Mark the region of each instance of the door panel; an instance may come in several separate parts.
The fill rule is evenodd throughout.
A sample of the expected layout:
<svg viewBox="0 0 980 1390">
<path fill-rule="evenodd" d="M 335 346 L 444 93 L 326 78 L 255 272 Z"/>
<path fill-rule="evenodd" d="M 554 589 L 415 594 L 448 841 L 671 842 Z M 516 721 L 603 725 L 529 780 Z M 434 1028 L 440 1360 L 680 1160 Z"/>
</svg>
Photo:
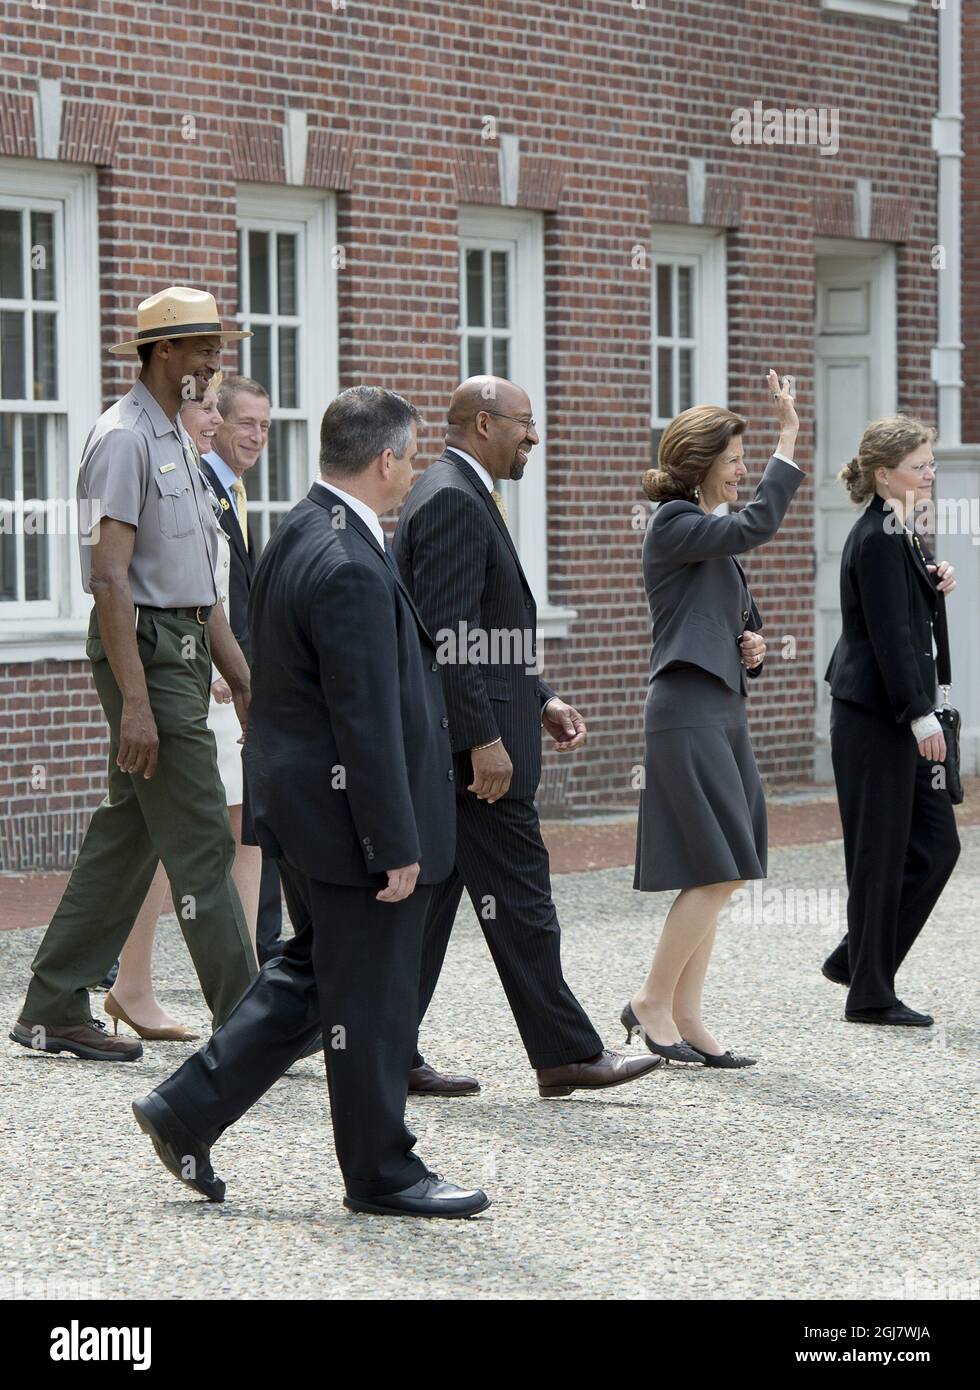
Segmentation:
<svg viewBox="0 0 980 1390">
<path fill-rule="evenodd" d="M 815 371 L 816 453 L 814 461 L 816 580 L 815 648 L 816 706 L 816 748 L 815 775 L 821 779 L 832 777 L 829 756 L 829 689 L 822 678 L 840 631 L 839 572 L 841 549 L 860 509 L 853 505 L 836 474 L 855 453 L 868 421 L 895 410 L 894 287 L 893 250 L 885 246 L 878 255 L 818 255 L 816 262 L 816 354 Z"/>
</svg>

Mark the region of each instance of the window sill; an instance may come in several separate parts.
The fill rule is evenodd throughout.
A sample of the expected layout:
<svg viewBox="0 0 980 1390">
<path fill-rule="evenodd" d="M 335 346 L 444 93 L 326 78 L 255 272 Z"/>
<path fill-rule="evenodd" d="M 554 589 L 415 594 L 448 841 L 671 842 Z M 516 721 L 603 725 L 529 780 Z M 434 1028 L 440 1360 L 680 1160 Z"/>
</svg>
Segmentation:
<svg viewBox="0 0 980 1390">
<path fill-rule="evenodd" d="M 36 624 L 20 633 L 12 622 L 6 632 L 0 629 L 0 666 L 51 660 L 71 661 L 84 659 L 88 621 L 82 620 L 75 625 L 65 624 L 39 635 Z M 573 608 L 546 604 L 539 608 L 537 616 L 537 630 L 543 640 L 568 638 L 579 611 Z"/>
<path fill-rule="evenodd" d="M 19 631 L 14 623 L 0 630 L 0 666 L 52 660 L 74 661 L 84 659 L 87 630 L 87 621 L 83 620 L 75 624 L 65 623 L 47 632 L 38 633 L 37 624 Z"/>
<path fill-rule="evenodd" d="M 875 18 L 899 22 L 907 22 L 911 16 L 915 0 L 822 0 L 823 9 L 868 18 Z"/>
<path fill-rule="evenodd" d="M 578 610 L 545 603 L 538 608 L 537 617 L 537 630 L 543 640 L 566 638 L 570 635 L 572 623 L 578 616 Z"/>
</svg>

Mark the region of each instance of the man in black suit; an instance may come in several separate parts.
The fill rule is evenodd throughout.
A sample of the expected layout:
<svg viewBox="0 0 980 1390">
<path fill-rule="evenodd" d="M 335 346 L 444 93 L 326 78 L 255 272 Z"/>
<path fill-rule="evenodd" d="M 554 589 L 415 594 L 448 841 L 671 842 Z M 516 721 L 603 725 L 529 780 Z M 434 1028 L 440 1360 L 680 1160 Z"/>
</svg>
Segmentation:
<svg viewBox="0 0 980 1390">
<path fill-rule="evenodd" d="M 321 478 L 278 527 L 256 569 L 251 595 L 252 697 L 245 749 L 255 830 L 264 849 L 278 859 L 295 936 L 279 957 L 271 958 L 211 1042 L 133 1109 L 168 1170 L 215 1201 L 223 1199 L 224 1185 L 211 1168 L 209 1146 L 271 1086 L 322 1030 L 336 1149 L 350 1209 L 385 1214 L 464 1217 L 490 1205 L 483 1191 L 464 1191 L 429 1171 L 411 1151 L 416 1139 L 405 1126 L 406 1080 L 417 1038 L 420 949 L 428 899 L 454 865 L 453 772 L 439 668 L 433 644 L 387 550 L 378 517 L 398 504 L 410 485 L 419 413 L 402 397 L 378 387 L 359 387 L 343 392 L 326 411 L 321 428 Z"/>
<path fill-rule="evenodd" d="M 535 673 L 536 606 L 510 533 L 497 481 L 521 478 L 531 449 L 538 441 L 527 392 L 500 377 L 473 377 L 459 385 L 450 402 L 446 452 L 420 476 L 402 509 L 394 540 L 399 566 L 426 625 L 439 644 L 456 778 L 457 855 L 454 873 L 434 892 L 425 929 L 420 996 L 420 1020 L 436 987 L 463 887 L 470 895 L 544 1097 L 566 1095 L 576 1088 L 595 1089 L 634 1080 L 660 1064 L 659 1057 L 630 1058 L 607 1050 L 564 979 L 560 959 L 560 928 L 551 895 L 549 863 L 533 801 L 541 775 L 541 726 L 564 753 L 585 742 L 585 721 Z M 473 1078 L 443 1076 L 416 1054 L 409 1091 L 458 1095 L 480 1089 Z"/>
<path fill-rule="evenodd" d="M 244 477 L 257 463 L 267 444 L 271 414 L 268 394 L 262 384 L 250 378 L 238 377 L 224 380 L 218 392 L 218 407 L 223 419 L 211 450 L 202 457 L 202 466 L 221 505 L 220 523 L 230 539 L 231 565 L 229 584 L 230 626 L 246 658 L 251 663 L 247 607 L 257 556 L 255 541 L 248 517 Z M 282 918 L 280 878 L 275 860 L 263 854 L 256 929 L 256 947 L 260 964 L 282 949 Z"/>
</svg>

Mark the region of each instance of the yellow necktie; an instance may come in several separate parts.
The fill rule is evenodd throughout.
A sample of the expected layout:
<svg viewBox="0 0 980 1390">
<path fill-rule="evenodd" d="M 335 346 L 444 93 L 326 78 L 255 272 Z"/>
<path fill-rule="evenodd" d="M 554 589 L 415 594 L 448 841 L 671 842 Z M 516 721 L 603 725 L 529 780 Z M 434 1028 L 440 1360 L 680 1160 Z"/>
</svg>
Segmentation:
<svg viewBox="0 0 980 1390">
<path fill-rule="evenodd" d="M 509 530 L 509 522 L 508 513 L 501 493 L 495 487 L 490 494 L 499 511 L 508 530 Z"/>
<path fill-rule="evenodd" d="M 245 486 L 241 479 L 237 479 L 230 487 L 236 501 L 237 516 L 246 551 L 248 550 L 247 498 Z"/>
</svg>

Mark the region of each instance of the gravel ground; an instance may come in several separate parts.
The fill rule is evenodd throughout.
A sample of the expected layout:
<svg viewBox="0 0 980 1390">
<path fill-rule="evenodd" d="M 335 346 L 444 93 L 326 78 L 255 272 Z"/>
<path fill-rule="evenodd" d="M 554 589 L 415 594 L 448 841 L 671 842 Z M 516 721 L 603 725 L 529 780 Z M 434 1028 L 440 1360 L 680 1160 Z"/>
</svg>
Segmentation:
<svg viewBox="0 0 980 1390">
<path fill-rule="evenodd" d="M 761 1058 L 758 1067 L 734 1074 L 673 1065 L 626 1089 L 541 1102 L 478 928 L 465 904 L 422 1040 L 432 1063 L 478 1074 L 484 1091 L 473 1099 L 414 1099 L 408 1108 L 422 1157 L 455 1181 L 487 1187 L 495 1206 L 472 1222 L 394 1220 L 347 1214 L 332 1148 L 321 1061 L 301 1061 L 215 1148 L 216 1167 L 230 1188 L 223 1207 L 200 1202 L 165 1173 L 132 1119 L 128 1104 L 176 1067 L 190 1047 L 147 1043 L 141 1063 L 109 1067 L 34 1055 L 5 1042 L 0 1088 L 0 1297 L 270 1298 L 886 1299 L 980 1298 L 976 1250 L 977 907 L 980 902 L 980 829 L 970 828 L 956 873 L 899 979 L 905 1001 L 937 1015 L 933 1030 L 874 1029 L 842 1023 L 843 990 L 821 979 L 819 961 L 837 938 L 844 912 L 842 847 L 835 843 L 773 851 L 764 894 L 733 905 L 716 947 L 705 1010 L 725 1044 Z M 553 887 L 563 923 L 565 972 L 608 1042 L 620 1046 L 618 1012 L 644 973 L 671 894 L 636 895 L 626 868 L 557 876 Z M 176 1018 L 204 1026 L 206 1016 L 175 924 L 159 931 L 157 992 Z M 15 1018 L 39 929 L 0 933 L 3 1020 Z"/>
</svg>

